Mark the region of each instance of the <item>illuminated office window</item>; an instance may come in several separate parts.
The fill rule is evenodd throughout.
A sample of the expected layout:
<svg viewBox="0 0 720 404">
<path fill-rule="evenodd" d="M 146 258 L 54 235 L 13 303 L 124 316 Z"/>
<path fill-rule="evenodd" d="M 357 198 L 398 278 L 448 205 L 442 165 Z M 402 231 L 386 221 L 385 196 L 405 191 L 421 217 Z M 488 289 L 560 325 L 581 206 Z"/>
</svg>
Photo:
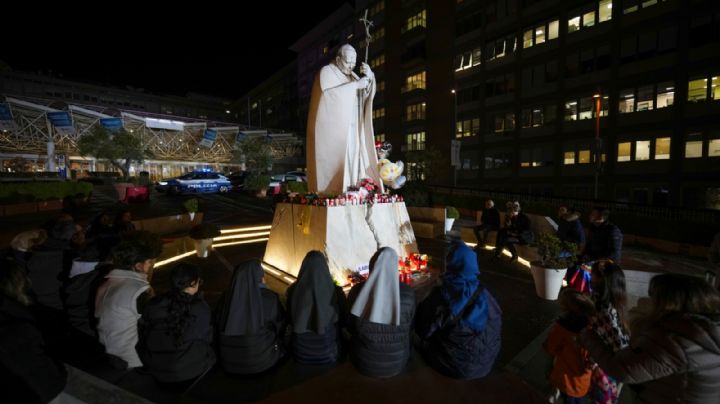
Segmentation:
<svg viewBox="0 0 720 404">
<path fill-rule="evenodd" d="M 695 140 L 691 141 L 686 141 L 685 146 L 685 158 L 701 158 L 702 154 L 703 142 L 700 140 Z"/>
<path fill-rule="evenodd" d="M 618 144 L 618 152 L 617 161 L 620 162 L 626 162 L 631 161 L 631 142 L 624 142 Z"/>
<path fill-rule="evenodd" d="M 590 154 L 590 150 L 580 150 L 578 153 L 578 163 L 581 164 L 587 164 L 591 162 Z"/>
<path fill-rule="evenodd" d="M 665 138 L 657 138 L 655 141 L 655 152 L 654 159 L 657 160 L 670 159 L 670 152 L 671 138 L 667 137 Z"/>
<path fill-rule="evenodd" d="M 688 96 L 687 100 L 691 102 L 701 101 L 707 99 L 707 79 L 698 79 L 689 81 L 688 86 Z"/>
</svg>

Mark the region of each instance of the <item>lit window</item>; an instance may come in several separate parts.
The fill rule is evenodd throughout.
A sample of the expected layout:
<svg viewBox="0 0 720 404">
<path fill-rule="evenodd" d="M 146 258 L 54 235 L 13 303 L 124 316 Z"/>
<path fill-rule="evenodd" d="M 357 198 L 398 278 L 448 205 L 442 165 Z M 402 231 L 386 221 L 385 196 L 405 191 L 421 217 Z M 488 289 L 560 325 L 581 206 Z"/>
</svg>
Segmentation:
<svg viewBox="0 0 720 404">
<path fill-rule="evenodd" d="M 496 114 L 494 120 L 494 132 L 497 133 L 501 133 L 505 131 L 505 122 L 503 114 Z"/>
<path fill-rule="evenodd" d="M 612 10 L 613 4 L 612 0 L 601 0 L 599 3 L 599 17 L 598 19 L 600 23 L 610 20 L 612 17 Z"/>
<path fill-rule="evenodd" d="M 570 101 L 565 103 L 565 121 L 573 121 L 577 120 L 577 102 L 575 101 Z"/>
<path fill-rule="evenodd" d="M 590 163 L 590 150 L 580 150 L 578 153 L 578 163 L 581 164 L 586 164 Z"/>
<path fill-rule="evenodd" d="M 419 133 L 406 134 L 406 145 L 408 150 L 412 151 L 421 150 L 425 150 L 425 132 L 417 132 Z"/>
<path fill-rule="evenodd" d="M 720 100 L 720 76 L 714 76 L 713 78 L 712 76 L 711 93 L 711 98 L 714 100 Z"/>
<path fill-rule="evenodd" d="M 426 75 L 425 71 L 423 71 L 406 77 L 406 83 L 403 88 L 403 92 L 411 91 L 417 89 L 426 89 Z"/>
<path fill-rule="evenodd" d="M 526 30 L 523 34 L 523 48 L 528 48 L 533 46 L 533 40 L 532 38 L 533 34 L 532 30 Z"/>
<path fill-rule="evenodd" d="M 624 142 L 618 144 L 618 152 L 617 161 L 620 162 L 626 162 L 631 160 L 631 142 Z"/>
<path fill-rule="evenodd" d="M 667 137 L 668 138 L 657 138 L 655 141 L 655 154 L 654 156 L 655 160 L 662 160 L 670 158 L 670 152 L 671 138 Z"/>
<path fill-rule="evenodd" d="M 555 21 L 551 21 L 548 25 L 548 40 L 552 40 L 558 38 L 559 34 L 559 21 L 557 20 L 553 20 Z"/>
<path fill-rule="evenodd" d="M 685 158 L 702 158 L 702 151 L 703 141 L 687 141 L 685 144 Z"/>
<path fill-rule="evenodd" d="M 636 141 L 635 160 L 637 161 L 650 160 L 650 141 Z"/>
<path fill-rule="evenodd" d="M 408 18 L 404 27 L 403 28 L 403 32 L 409 31 L 417 27 L 426 27 L 426 10 L 423 10 L 418 13 Z"/>
<path fill-rule="evenodd" d="M 707 96 L 707 79 L 698 79 L 689 81 L 688 88 L 688 101 L 699 101 L 706 100 Z"/>
<path fill-rule="evenodd" d="M 580 99 L 580 107 L 578 116 L 578 120 L 591 119 L 593 115 L 593 99 L 589 97 L 585 97 Z"/>
<path fill-rule="evenodd" d="M 568 20 L 568 33 L 577 32 L 580 28 L 580 16 L 576 16 L 569 19 Z"/>
<path fill-rule="evenodd" d="M 637 112 L 648 110 L 653 110 L 653 86 L 638 87 L 637 106 Z"/>
<path fill-rule="evenodd" d="M 665 82 L 657 84 L 656 108 L 663 108 L 668 107 L 673 105 L 674 99 L 674 87 L 672 82 Z"/>
<path fill-rule="evenodd" d="M 535 44 L 540 44 L 545 42 L 546 33 L 545 32 L 545 26 L 540 26 L 535 28 Z"/>
<path fill-rule="evenodd" d="M 653 5 L 657 4 L 658 1 L 656 0 L 646 0 L 642 2 L 642 7 L 644 8 Z"/>
<path fill-rule="evenodd" d="M 583 27 L 590 27 L 595 25 L 595 10 L 588 12 L 583 15 Z"/>
<path fill-rule="evenodd" d="M 634 89 L 628 89 L 620 91 L 619 108 L 619 113 L 630 113 L 634 112 L 634 104 L 635 102 Z"/>
<path fill-rule="evenodd" d="M 708 156 L 711 157 L 720 157 L 720 139 L 716 138 L 717 139 L 710 139 L 708 143 Z"/>
<path fill-rule="evenodd" d="M 638 4 L 638 0 L 624 0 L 623 3 L 624 5 L 623 14 L 628 14 L 637 11 L 639 8 Z"/>
<path fill-rule="evenodd" d="M 385 140 L 385 134 L 375 134 L 374 137 L 376 142 L 384 142 Z"/>
<path fill-rule="evenodd" d="M 564 153 L 564 164 L 567 165 L 571 165 L 575 164 L 575 152 L 573 151 L 569 151 Z"/>
</svg>

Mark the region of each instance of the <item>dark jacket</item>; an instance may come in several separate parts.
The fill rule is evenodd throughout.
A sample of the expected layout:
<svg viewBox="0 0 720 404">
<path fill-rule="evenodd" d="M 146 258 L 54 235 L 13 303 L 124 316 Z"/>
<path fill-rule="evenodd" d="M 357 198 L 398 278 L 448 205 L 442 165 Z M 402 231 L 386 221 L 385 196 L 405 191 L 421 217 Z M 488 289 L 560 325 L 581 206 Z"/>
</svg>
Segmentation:
<svg viewBox="0 0 720 404">
<path fill-rule="evenodd" d="M 63 307 L 60 292 L 63 282 L 66 278 L 74 255 L 69 249 L 69 243 L 53 239 L 48 239 L 45 243 L 34 250 L 27 264 L 28 276 L 32 283 L 32 290 L 36 298 L 38 304 L 54 310 L 62 311 Z"/>
<path fill-rule="evenodd" d="M 530 217 L 520 211 L 517 215 L 511 218 L 504 229 L 505 234 L 512 237 L 517 237 L 522 245 L 534 242 L 534 235 L 532 231 Z"/>
<path fill-rule="evenodd" d="M 582 333 L 582 341 L 601 368 L 620 382 L 631 384 L 639 384 L 636 402 L 643 403 L 720 403 L 720 321 L 701 316 L 677 313 L 665 316 L 648 329 L 632 339 L 630 346 L 614 354 L 594 332 L 586 332 Z"/>
<path fill-rule="evenodd" d="M 604 222 L 598 226 L 591 224 L 588 228 L 588 233 L 587 242 L 585 248 L 585 255 L 592 261 L 604 258 L 611 258 L 615 263 L 620 263 L 621 255 L 623 236 L 619 228 L 613 224 L 608 222 Z"/>
<path fill-rule="evenodd" d="M 62 363 L 53 359 L 46 353 L 43 339 L 28 308 L 10 299 L 0 297 L 0 388 L 2 392 L 2 401 L 10 403 L 47 403 L 58 395 L 63 389 L 66 383 L 66 371 Z"/>
<path fill-rule="evenodd" d="M 450 377 L 461 379 L 470 379 L 483 377 L 490 372 L 501 347 L 502 311 L 494 298 L 487 290 L 483 291 L 488 304 L 488 319 L 485 328 L 480 332 L 474 332 L 461 321 L 451 327 L 444 327 L 451 319 L 451 314 L 446 302 L 442 297 L 440 287 L 436 287 L 427 298 L 419 304 L 415 324 L 415 332 L 421 340 L 425 357 L 429 364 L 438 371 Z"/>
<path fill-rule="evenodd" d="M 61 293 L 64 309 L 71 327 L 76 330 L 93 337 L 97 337 L 96 320 L 94 315 L 95 311 L 95 297 L 100 284 L 105 280 L 105 276 L 115 267 L 111 264 L 107 263 L 99 263 L 94 270 L 87 273 L 81 274 L 69 279 L 64 285 Z"/>
<path fill-rule="evenodd" d="M 583 245 L 585 242 L 585 234 L 584 229 L 578 215 L 573 214 L 566 219 L 561 217 L 558 221 L 557 237 L 562 241 L 572 242 L 579 246 Z"/>
<path fill-rule="evenodd" d="M 338 313 L 338 321 L 327 326 L 324 334 L 319 334 L 312 332 L 298 333 L 292 332 L 291 339 L 291 349 L 294 357 L 299 363 L 310 364 L 320 364 L 336 362 L 341 353 L 341 329 L 345 326 L 347 319 L 347 307 L 346 298 L 341 288 L 336 286 L 335 291 Z M 287 291 L 288 313 L 292 313 L 291 298 L 295 284 L 291 284 Z"/>
<path fill-rule="evenodd" d="M 483 209 L 481 219 L 482 224 L 485 225 L 494 226 L 496 230 L 500 228 L 500 217 L 498 209 L 494 207 L 490 208 Z"/>
<path fill-rule="evenodd" d="M 410 334 L 416 306 L 415 293 L 411 287 L 401 282 L 400 286 L 401 314 L 400 325 L 379 324 L 362 320 L 354 315 L 350 315 L 351 349 L 351 360 L 356 369 L 363 374 L 374 377 L 391 377 L 400 373 L 405 367 L 410 357 L 411 347 Z M 352 306 L 364 283 L 354 285 L 348 296 L 348 307 Z"/>
<path fill-rule="evenodd" d="M 219 331 L 218 337 L 220 361 L 224 370 L 230 373 L 241 374 L 251 374 L 261 372 L 275 365 L 284 354 L 282 339 L 285 331 L 286 321 L 285 312 L 276 293 L 268 289 L 263 288 L 261 292 L 263 300 L 263 315 L 266 320 L 264 329 L 260 334 L 250 335 L 228 336 Z M 223 307 L 223 302 L 220 302 L 219 307 Z"/>
<path fill-rule="evenodd" d="M 139 333 L 139 341 L 136 348 L 143 364 L 152 376 L 160 382 L 171 383 L 189 380 L 198 376 L 214 365 L 215 361 L 215 354 L 211 345 L 212 338 L 211 311 L 206 302 L 200 297 L 195 297 L 187 304 L 190 320 L 187 324 L 183 333 L 182 342 L 178 345 L 169 330 L 166 322 L 170 301 L 169 296 L 165 295 L 153 299 L 146 306 L 138 323 Z"/>
</svg>

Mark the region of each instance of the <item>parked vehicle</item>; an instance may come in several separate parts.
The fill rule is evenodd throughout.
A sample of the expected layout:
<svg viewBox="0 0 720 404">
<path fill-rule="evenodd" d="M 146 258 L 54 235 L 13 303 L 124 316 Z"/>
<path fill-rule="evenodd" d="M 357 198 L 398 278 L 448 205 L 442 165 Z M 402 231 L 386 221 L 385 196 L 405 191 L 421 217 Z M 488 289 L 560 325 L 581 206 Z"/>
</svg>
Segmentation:
<svg viewBox="0 0 720 404">
<path fill-rule="evenodd" d="M 216 172 L 208 171 L 195 171 L 175 178 L 161 180 L 157 183 L 156 188 L 159 192 L 165 192 L 177 194 L 190 192 L 207 193 L 211 193 L 218 192 L 223 193 L 227 192 L 231 189 L 232 185 L 229 179 L 223 175 Z"/>
</svg>

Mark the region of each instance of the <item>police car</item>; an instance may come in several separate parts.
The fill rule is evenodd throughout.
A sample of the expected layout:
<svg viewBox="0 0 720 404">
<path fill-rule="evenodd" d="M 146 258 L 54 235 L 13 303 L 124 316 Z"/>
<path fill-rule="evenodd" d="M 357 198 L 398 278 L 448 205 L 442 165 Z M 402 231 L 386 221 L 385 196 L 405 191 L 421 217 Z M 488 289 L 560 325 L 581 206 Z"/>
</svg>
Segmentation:
<svg viewBox="0 0 720 404">
<path fill-rule="evenodd" d="M 193 192 L 212 193 L 217 192 L 224 193 L 229 191 L 232 187 L 229 179 L 223 175 L 216 172 L 208 171 L 195 171 L 175 178 L 159 181 L 155 189 L 161 192 L 176 193 Z"/>
</svg>

